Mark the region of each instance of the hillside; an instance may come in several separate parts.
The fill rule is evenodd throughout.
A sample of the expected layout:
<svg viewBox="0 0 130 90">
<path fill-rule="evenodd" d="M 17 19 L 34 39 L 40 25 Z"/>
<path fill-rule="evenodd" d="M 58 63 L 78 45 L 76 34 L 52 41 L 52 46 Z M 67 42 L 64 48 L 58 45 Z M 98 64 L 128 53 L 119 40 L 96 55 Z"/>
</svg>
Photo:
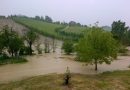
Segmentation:
<svg viewBox="0 0 130 90">
<path fill-rule="evenodd" d="M 20 35 L 22 35 L 29 29 L 27 28 L 26 27 L 15 22 L 11 19 L 4 18 L 0 18 L 0 29 L 3 29 L 3 26 L 7 25 L 15 31 Z"/>
<path fill-rule="evenodd" d="M 37 32 L 42 34 L 46 36 L 58 38 L 56 39 L 70 39 L 77 40 L 81 37 L 83 33 L 87 28 L 88 27 L 78 26 L 71 26 L 60 24 L 48 23 L 44 21 L 36 20 L 31 18 L 23 17 L 13 17 L 13 19 L 14 21 L 23 25 L 31 29 L 36 31 Z M 107 26 L 102 26 L 102 28 L 106 31 L 111 31 L 111 27 Z"/>
<path fill-rule="evenodd" d="M 77 40 L 80 36 L 81 33 L 82 35 L 82 31 L 85 30 L 85 27 L 73 26 L 69 27 L 64 25 L 58 24 L 49 23 L 45 22 L 32 19 L 20 17 L 14 17 L 13 19 L 14 21 L 23 25 L 33 30 L 46 36 L 53 37 L 60 39 L 70 39 Z"/>
</svg>

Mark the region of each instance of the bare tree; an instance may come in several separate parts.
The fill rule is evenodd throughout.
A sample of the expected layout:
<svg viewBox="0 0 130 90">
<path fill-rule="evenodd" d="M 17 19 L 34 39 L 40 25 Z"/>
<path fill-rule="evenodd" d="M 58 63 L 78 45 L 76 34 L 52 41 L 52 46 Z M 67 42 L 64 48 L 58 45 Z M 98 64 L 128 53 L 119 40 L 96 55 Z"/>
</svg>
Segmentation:
<svg viewBox="0 0 130 90">
<path fill-rule="evenodd" d="M 52 51 L 55 52 L 56 50 L 57 43 L 55 38 L 53 36 L 52 41 Z"/>
<path fill-rule="evenodd" d="M 44 48 L 45 52 L 46 53 L 50 53 L 50 44 L 48 39 L 46 38 L 44 41 L 45 50 Z"/>
</svg>

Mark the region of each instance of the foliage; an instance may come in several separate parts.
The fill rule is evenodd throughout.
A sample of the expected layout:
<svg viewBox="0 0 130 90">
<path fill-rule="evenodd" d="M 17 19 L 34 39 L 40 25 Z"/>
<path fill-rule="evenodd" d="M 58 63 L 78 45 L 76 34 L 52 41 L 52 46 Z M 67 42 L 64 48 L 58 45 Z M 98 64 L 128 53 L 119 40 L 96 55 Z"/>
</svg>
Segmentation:
<svg viewBox="0 0 130 90">
<path fill-rule="evenodd" d="M 27 46 L 22 46 L 19 52 L 19 55 L 29 55 L 30 53 L 30 48 Z"/>
<path fill-rule="evenodd" d="M 110 64 L 113 59 L 117 57 L 117 50 L 118 52 L 116 42 L 113 38 L 111 33 L 109 32 L 103 31 L 101 28 L 97 27 L 91 27 L 93 28 L 89 28 L 83 38 L 81 39 L 80 40 L 78 44 L 77 46 L 76 44 L 76 49 L 79 62 L 80 61 L 86 62 L 91 64 L 95 64 L 95 70 L 97 70 L 97 64 L 100 63 L 100 64 L 104 62 L 107 64 Z"/>
<path fill-rule="evenodd" d="M 2 54 L 2 52 L 4 48 L 4 43 L 3 42 L 4 41 L 4 38 L 0 35 L 0 54 Z M 0 33 L 1 34 L 1 33 Z"/>
<path fill-rule="evenodd" d="M 128 29 L 128 28 L 125 23 L 126 22 L 121 22 L 120 20 L 118 21 L 114 21 L 112 24 L 112 31 L 111 31 L 115 39 L 119 40 L 122 44 L 125 44 L 126 42 L 126 33 Z"/>
<path fill-rule="evenodd" d="M 32 55 L 32 53 L 33 49 L 32 51 L 32 45 L 36 40 L 38 37 L 36 33 L 32 30 L 31 30 L 27 31 L 27 33 L 25 35 L 25 39 L 27 42 L 29 46 L 29 51 L 30 49 L 29 54 Z"/>
<path fill-rule="evenodd" d="M 126 34 L 127 42 L 128 40 L 128 45 L 130 45 L 130 30 L 128 30 Z"/>
<path fill-rule="evenodd" d="M 9 64 L 22 63 L 27 62 L 27 60 L 25 58 L 21 57 L 8 57 L 7 55 L 5 59 L 5 56 L 0 58 L 4 58 L 0 60 L 0 65 Z M 6 55 L 6 54 L 5 53 L 5 55 Z"/>
<path fill-rule="evenodd" d="M 45 17 L 45 21 L 49 23 L 52 23 L 54 21 L 50 18 L 52 17 L 46 16 Z"/>
<path fill-rule="evenodd" d="M 22 38 L 19 37 L 17 33 L 12 30 L 12 28 L 10 29 L 7 25 L 5 26 L 4 27 L 2 31 L 1 30 L 0 39 L 0 43 L 1 41 L 0 47 L 2 48 L 6 48 L 9 53 L 10 53 L 13 57 L 15 53 L 15 57 L 22 46 L 23 45 L 23 41 Z"/>
<path fill-rule="evenodd" d="M 18 52 L 24 44 L 22 39 L 16 34 L 17 35 L 13 34 L 12 35 L 9 40 L 9 53 L 10 51 L 12 53 L 12 57 L 14 53 L 16 57 L 18 53 Z"/>
<path fill-rule="evenodd" d="M 74 46 L 72 41 L 67 41 L 69 40 L 65 41 L 64 42 L 62 46 L 62 48 L 67 55 L 71 54 L 74 50 Z"/>
<path fill-rule="evenodd" d="M 6 59 L 10 59 L 9 58 L 5 53 L 2 53 L 0 56 L 0 61 L 2 61 Z"/>
</svg>

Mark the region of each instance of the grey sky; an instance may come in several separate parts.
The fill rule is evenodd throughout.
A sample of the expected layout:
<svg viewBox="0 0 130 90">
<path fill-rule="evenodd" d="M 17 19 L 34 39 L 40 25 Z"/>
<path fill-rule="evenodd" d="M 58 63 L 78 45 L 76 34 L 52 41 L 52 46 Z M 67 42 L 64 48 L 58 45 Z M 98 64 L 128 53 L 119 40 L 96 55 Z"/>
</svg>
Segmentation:
<svg viewBox="0 0 130 90">
<path fill-rule="evenodd" d="M 43 16 L 47 15 L 53 18 L 53 20 L 68 21 L 73 20 L 79 22 L 83 24 L 87 24 L 87 25 L 95 23 L 97 21 L 99 21 L 100 25 L 112 25 L 110 24 L 114 21 L 112 20 L 117 20 L 121 19 L 121 20 L 126 22 L 128 26 L 129 24 L 130 26 L 130 10 L 129 12 L 130 6 L 130 0 L 0 0 L 0 15 L 1 15 L 20 14 L 30 16 L 34 16 L 36 15 Z"/>
</svg>

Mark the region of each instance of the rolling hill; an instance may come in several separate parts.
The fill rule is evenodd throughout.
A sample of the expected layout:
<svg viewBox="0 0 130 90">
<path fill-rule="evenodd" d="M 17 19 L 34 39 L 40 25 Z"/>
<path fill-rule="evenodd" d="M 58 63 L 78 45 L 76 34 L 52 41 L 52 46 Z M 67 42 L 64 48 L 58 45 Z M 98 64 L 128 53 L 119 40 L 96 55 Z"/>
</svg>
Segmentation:
<svg viewBox="0 0 130 90">
<path fill-rule="evenodd" d="M 51 37 L 54 37 L 58 39 L 69 39 L 76 40 L 80 37 L 82 33 L 85 29 L 85 27 L 73 26 L 70 27 L 65 25 L 57 24 L 49 23 L 41 21 L 28 18 L 18 17 L 14 17 L 13 19 L 14 21 L 27 27 L 30 29 L 35 31 L 43 35 Z"/>
</svg>

